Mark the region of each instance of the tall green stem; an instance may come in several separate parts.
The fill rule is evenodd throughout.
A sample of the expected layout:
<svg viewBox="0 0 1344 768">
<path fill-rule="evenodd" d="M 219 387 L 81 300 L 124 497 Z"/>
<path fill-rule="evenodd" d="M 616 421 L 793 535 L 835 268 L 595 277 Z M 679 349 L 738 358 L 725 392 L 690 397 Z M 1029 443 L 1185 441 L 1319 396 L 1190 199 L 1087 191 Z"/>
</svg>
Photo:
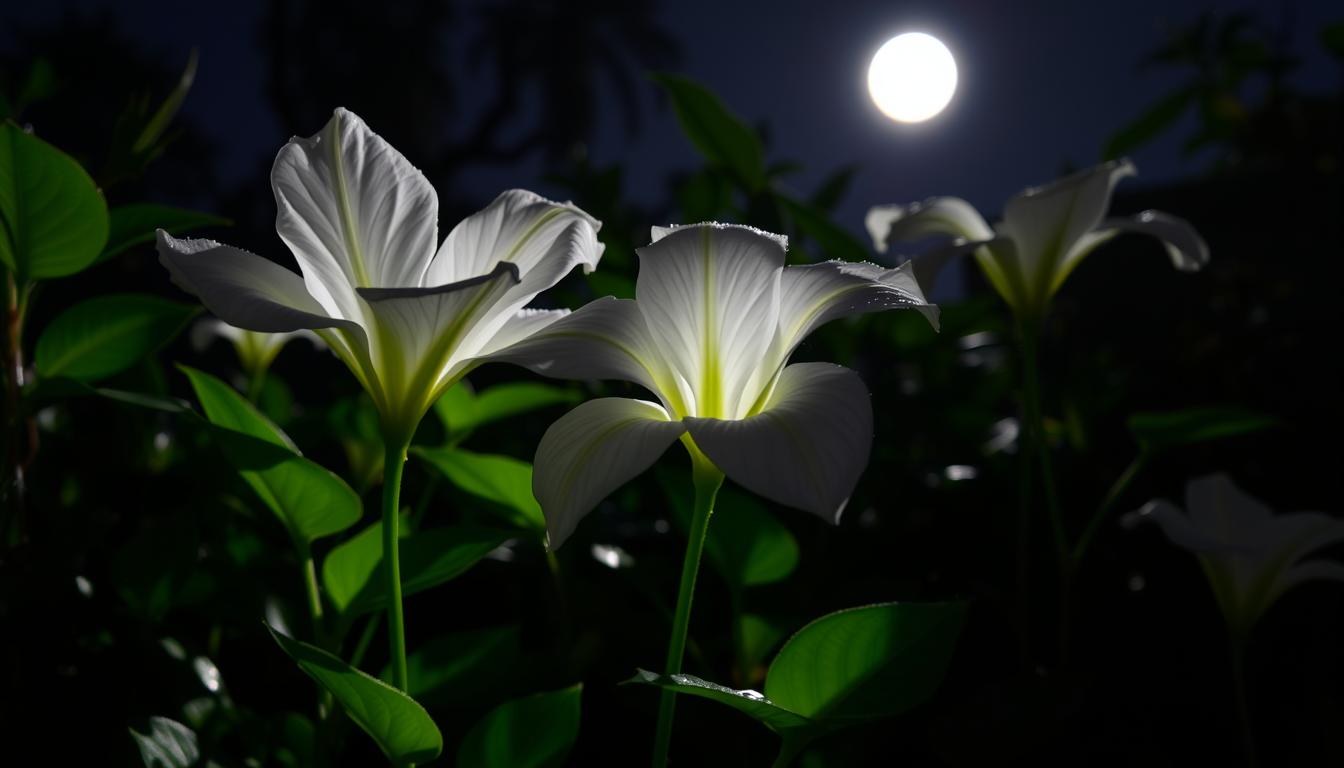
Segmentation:
<svg viewBox="0 0 1344 768">
<path fill-rule="evenodd" d="M 723 474 L 695 451 L 693 455 L 693 479 L 695 490 L 695 501 L 681 577 L 677 602 L 664 672 L 669 675 L 680 674 L 685 649 L 695 584 L 709 522 L 717 493 L 723 481 Z M 665 689 L 661 695 L 652 765 L 656 768 L 665 768 L 670 746 L 676 693 Z"/>
<path fill-rule="evenodd" d="M 391 661 L 394 685 L 402 691 L 407 691 L 407 669 L 404 622 L 399 561 L 399 502 L 400 488 L 409 441 L 385 439 L 386 449 L 384 467 L 383 508 L 383 560 L 388 598 L 388 625 Z"/>
<path fill-rule="evenodd" d="M 1044 495 L 1047 504 L 1053 540 L 1060 567 L 1063 568 L 1068 554 L 1067 543 L 1056 493 L 1051 459 L 1045 434 L 1040 383 L 1039 358 L 1040 324 L 1032 321 L 1023 321 L 1021 325 L 1021 339 L 1024 409 L 1030 454 L 1034 454 L 1040 469 Z"/>
<path fill-rule="evenodd" d="M 22 345 L 24 318 L 30 287 L 19 282 L 13 273 L 5 272 L 4 332 L 0 347 L 3 351 L 3 370 L 0 375 L 4 385 L 3 444 L 3 478 L 0 483 L 0 533 L 8 546 L 15 546 L 22 540 L 24 524 L 25 467 L 26 461 L 23 439 L 24 418 L 21 413 L 21 392 L 24 382 L 24 359 Z M 31 437 L 37 433 L 29 420 Z"/>
</svg>

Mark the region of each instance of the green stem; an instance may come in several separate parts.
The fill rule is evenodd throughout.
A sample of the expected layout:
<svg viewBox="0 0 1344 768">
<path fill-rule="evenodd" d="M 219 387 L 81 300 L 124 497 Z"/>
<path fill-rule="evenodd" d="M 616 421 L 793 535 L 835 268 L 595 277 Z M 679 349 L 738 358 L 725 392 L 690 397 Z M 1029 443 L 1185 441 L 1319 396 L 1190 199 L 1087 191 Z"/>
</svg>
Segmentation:
<svg viewBox="0 0 1344 768">
<path fill-rule="evenodd" d="M 3 447 L 3 476 L 0 480 L 0 531 L 7 545 L 13 547 L 22 542 L 25 516 L 25 459 L 23 444 L 24 419 L 21 415 L 21 400 L 24 381 L 24 360 L 22 346 L 24 318 L 30 286 L 20 283 L 13 273 L 5 272 L 5 292 L 4 335 L 0 348 L 3 352 L 3 371 L 0 375 L 4 384 Z"/>
<path fill-rule="evenodd" d="M 1235 698 L 1243 747 L 1248 768 L 1254 768 L 1257 764 L 1255 740 L 1251 728 L 1251 720 L 1248 702 L 1245 667 L 1247 632 L 1234 629 L 1230 634 L 1230 643 L 1232 670 Z"/>
<path fill-rule="evenodd" d="M 1146 467 L 1149 457 L 1147 450 L 1142 450 L 1120 476 L 1111 487 L 1106 497 L 1093 515 L 1073 549 L 1070 558 L 1071 570 L 1077 569 L 1101 525 L 1108 517 L 1140 472 Z"/>
<path fill-rule="evenodd" d="M 665 675 L 680 674 L 685 648 L 695 583 L 705 539 L 717 492 L 723 482 L 723 475 L 707 460 L 693 451 L 693 479 L 695 490 L 695 504 L 691 522 L 665 668 Z M 656 768 L 665 768 L 670 746 L 676 693 L 665 689 L 661 694 L 652 765 Z"/>
<path fill-rule="evenodd" d="M 388 599 L 387 613 L 389 626 L 390 659 L 395 687 L 403 691 L 407 690 L 407 669 L 404 622 L 399 561 L 399 497 L 404 465 L 409 441 L 399 440 L 386 440 L 384 471 L 383 506 L 383 559 Z"/>
<path fill-rule="evenodd" d="M 1026 417 L 1026 432 L 1029 444 L 1029 453 L 1034 453 L 1040 467 L 1043 490 L 1049 515 L 1053 540 L 1060 569 L 1064 567 L 1068 553 L 1065 533 L 1056 493 L 1050 454 L 1045 434 L 1040 383 L 1039 360 L 1040 324 L 1024 320 L 1021 330 L 1024 408 Z"/>
<path fill-rule="evenodd" d="M 375 613 L 370 615 L 365 624 L 351 656 L 350 663 L 352 667 L 360 668 L 364 658 L 381 621 L 382 614 Z"/>
</svg>

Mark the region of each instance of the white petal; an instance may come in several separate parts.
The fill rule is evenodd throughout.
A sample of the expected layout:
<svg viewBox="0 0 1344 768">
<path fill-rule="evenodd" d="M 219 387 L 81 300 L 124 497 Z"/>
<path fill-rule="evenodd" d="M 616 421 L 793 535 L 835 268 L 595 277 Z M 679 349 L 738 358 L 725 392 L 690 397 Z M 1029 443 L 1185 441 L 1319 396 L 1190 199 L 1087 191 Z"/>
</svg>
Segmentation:
<svg viewBox="0 0 1344 768">
<path fill-rule="evenodd" d="M 410 398 L 412 409 L 427 408 L 436 398 L 436 390 L 461 358 L 471 355 L 475 350 L 461 349 L 475 324 L 495 310 L 496 303 L 518 282 L 517 270 L 512 264 L 502 263 L 490 274 L 434 288 L 360 288 L 359 295 L 364 299 L 375 322 L 375 358 L 379 372 L 390 398 Z M 418 418 L 418 412 L 406 415 Z"/>
<path fill-rule="evenodd" d="M 1272 509 L 1236 486 L 1226 474 L 1219 473 L 1196 478 L 1188 483 L 1186 489 L 1186 504 L 1191 522 L 1205 535 L 1232 547 L 1253 550 L 1273 545 L 1262 536 L 1275 517 Z"/>
<path fill-rule="evenodd" d="M 1299 584 L 1311 581 L 1329 581 L 1344 582 L 1344 565 L 1334 561 L 1320 559 L 1297 563 L 1289 568 L 1276 579 L 1266 602 L 1272 602 L 1285 591 Z"/>
<path fill-rule="evenodd" d="M 1134 166 L 1126 159 L 1098 165 L 1045 185 L 1029 188 L 1011 198 L 1005 206 L 1000 231 L 1014 241 L 1021 266 L 1034 295 L 1046 296 L 1065 258 L 1079 240 L 1098 226 L 1108 210 L 1113 189 L 1121 179 L 1136 174 Z"/>
<path fill-rule="evenodd" d="M 522 309 L 513 314 L 483 346 L 477 354 L 483 358 L 524 340 L 571 313 L 568 309 L 547 310 L 543 309 Z"/>
<path fill-rule="evenodd" d="M 743 397 L 750 381 L 760 370 L 772 345 L 779 308 L 779 282 L 786 254 L 782 239 L 744 226 L 701 224 L 677 228 L 653 244 L 639 250 L 640 268 L 636 286 L 637 304 L 646 321 L 652 338 L 673 377 L 690 385 L 684 415 L 735 417 L 742 400 L 755 400 L 755 392 Z"/>
<path fill-rule="evenodd" d="M 1147 503 L 1138 510 L 1127 513 L 1121 519 L 1121 525 L 1131 529 L 1143 522 L 1150 521 L 1156 523 L 1161 529 L 1164 535 L 1174 544 L 1193 553 L 1224 553 L 1228 551 L 1226 543 L 1195 526 L 1188 515 L 1169 501 L 1158 499 Z"/>
<path fill-rule="evenodd" d="M 956 240 L 977 241 L 988 240 L 994 237 L 994 232 L 975 209 L 966 201 L 953 197 L 934 197 L 921 202 L 907 205 L 886 205 L 871 208 L 865 218 L 865 225 L 877 251 L 885 253 L 891 243 L 914 241 L 935 236 L 950 236 Z"/>
<path fill-rule="evenodd" d="M 519 292 L 533 295 L 552 286 L 575 266 L 581 265 L 586 273 L 594 269 L 604 249 L 595 236 L 601 223 L 572 204 L 553 202 L 527 191 L 514 189 L 502 193 L 487 207 L 460 222 L 445 239 L 424 278 L 425 286 L 433 286 L 487 274 L 501 261 L 517 265 L 522 279 Z"/>
<path fill-rule="evenodd" d="M 487 353 L 490 360 L 517 364 L 542 375 L 566 379 L 612 379 L 633 382 L 661 395 L 659 382 L 665 380 L 652 347 L 645 322 L 633 300 L 602 297 L 507 346 Z"/>
<path fill-rule="evenodd" d="M 784 368 L 765 408 L 757 415 L 741 420 L 687 418 L 687 427 L 698 448 L 734 482 L 762 496 L 785 505 L 809 511 L 835 524 L 867 463 L 872 439 L 872 415 L 869 393 L 859 376 L 849 369 L 825 363 L 799 363 Z"/>
<path fill-rule="evenodd" d="M 912 308 L 919 310 L 937 329 L 938 309 L 926 301 L 920 286 L 913 277 L 910 261 L 892 270 L 869 263 L 830 261 L 811 265 L 786 267 L 781 276 L 781 290 L 779 315 L 780 337 L 786 350 L 791 351 L 799 341 L 820 326 L 836 318 L 891 309 Z"/>
<path fill-rule="evenodd" d="M 161 229 L 157 231 L 157 248 L 161 263 L 168 269 L 175 284 L 200 298 L 208 309 L 228 324 L 249 330 L 274 332 L 333 327 L 358 328 L 354 323 L 329 316 L 305 289 L 304 281 L 296 274 L 272 262 L 245 251 L 207 239 L 176 239 Z"/>
<path fill-rule="evenodd" d="M 1057 290 L 1068 275 L 1085 256 L 1101 244 L 1120 234 L 1128 232 L 1150 235 L 1160 240 L 1175 268 L 1182 271 L 1197 271 L 1209 262 L 1209 250 L 1206 243 L 1193 226 L 1183 219 L 1158 211 L 1148 210 L 1131 217 L 1105 219 L 1093 231 L 1081 238 L 1067 255 L 1056 274 L 1052 290 Z"/>
<path fill-rule="evenodd" d="M 311 294 L 333 315 L 358 320 L 360 309 L 354 287 L 419 287 L 437 241 L 437 197 L 423 174 L 351 112 L 338 108 L 322 131 L 309 139 L 294 138 L 278 153 L 271 176 L 278 209 L 276 229 L 290 247 L 298 261 Z"/>
<path fill-rule="evenodd" d="M 550 549 L 558 548 L 571 534 L 580 520 L 610 493 L 651 466 L 686 429 L 681 422 L 670 420 L 665 410 L 654 403 L 620 398 L 604 398 L 585 402 L 556 421 L 541 438 L 534 461 L 533 490 L 546 518 Z"/>
</svg>

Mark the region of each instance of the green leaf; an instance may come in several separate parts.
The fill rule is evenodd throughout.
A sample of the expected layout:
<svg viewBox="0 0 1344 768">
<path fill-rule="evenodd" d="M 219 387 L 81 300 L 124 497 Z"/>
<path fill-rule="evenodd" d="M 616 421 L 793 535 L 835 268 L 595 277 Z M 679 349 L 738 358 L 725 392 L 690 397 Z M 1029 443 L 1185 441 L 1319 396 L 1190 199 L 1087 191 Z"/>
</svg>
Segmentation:
<svg viewBox="0 0 1344 768">
<path fill-rule="evenodd" d="M 1178 120 L 1194 102 L 1197 90 L 1191 85 L 1179 89 L 1165 96 L 1146 110 L 1141 116 L 1115 133 L 1109 138 L 1103 151 L 1103 160 L 1111 160 L 1121 157 L 1148 143 Z"/>
<path fill-rule="evenodd" d="M 362 504 L 357 494 L 335 474 L 301 456 L 291 440 L 238 392 L 216 377 L 186 366 L 178 366 L 188 377 L 214 430 L 216 440 L 226 457 L 263 501 L 277 516 L 299 543 L 307 544 L 318 538 L 340 532 L 355 524 L 362 517 Z"/>
<path fill-rule="evenodd" d="M 791 732 L 811 729 L 816 725 L 808 719 L 775 704 L 756 691 L 731 689 L 690 675 L 680 674 L 668 676 L 641 669 L 627 683 L 649 684 L 661 688 L 716 701 L 737 709 L 782 735 Z"/>
<path fill-rule="evenodd" d="M 798 565 L 799 548 L 795 538 L 758 499 L 731 486 L 726 486 L 718 493 L 713 517 L 705 542 L 705 552 L 711 564 L 732 587 L 739 588 L 775 583 L 788 577 Z M 676 508 L 678 522 L 685 528 L 690 518 L 692 500 L 688 482 L 679 482 L 669 473 L 661 476 L 663 486 Z"/>
<path fill-rule="evenodd" d="M 756 614 L 745 613 L 738 617 L 740 640 L 740 655 L 739 662 L 744 679 L 749 683 L 764 677 L 765 668 L 764 663 L 767 656 L 784 637 L 785 631 L 777 622 Z"/>
<path fill-rule="evenodd" d="M 92 179 L 73 158 L 11 123 L 0 124 L 0 259 L 21 281 L 61 277 L 79 272 L 94 262 L 102 248 L 108 235 L 108 212 L 102 196 Z"/>
<path fill-rule="evenodd" d="M 1253 433 L 1278 426 L 1278 421 L 1270 416 L 1241 408 L 1213 406 L 1192 408 L 1172 411 L 1136 413 L 1130 417 L 1128 424 L 1130 432 L 1144 450 L 1155 451 Z"/>
<path fill-rule="evenodd" d="M 64 377 L 84 381 L 92 381 L 118 373 L 159 348 L 175 337 L 198 308 L 145 294 L 115 294 L 84 301 L 58 315 L 44 330 L 37 343 L 34 362 L 37 372 L 44 377 Z"/>
<path fill-rule="evenodd" d="M 685 134 L 708 160 L 731 171 L 748 192 L 754 193 L 763 187 L 766 177 L 763 146 L 755 132 L 729 111 L 716 95 L 701 85 L 687 78 L 670 74 L 653 74 L 653 78 L 670 96 L 676 116 Z"/>
<path fill-rule="evenodd" d="M 814 621 L 795 634 L 780 651 L 767 672 L 766 695 L 777 704 L 810 719 L 827 722 L 855 722 L 899 714 L 924 702 L 935 693 L 949 666 L 966 612 L 962 603 L 887 603 L 835 612 Z"/>
<path fill-rule="evenodd" d="M 114 257 L 134 246 L 154 241 L 156 229 L 162 228 L 175 236 L 201 227 L 226 226 L 233 224 L 229 219 L 212 214 L 169 206 L 150 204 L 131 204 L 112 208 L 109 213 L 109 232 L 105 246 L 97 258 L 98 263 Z"/>
<path fill-rule="evenodd" d="M 580 701 L 582 684 L 561 690 L 538 694 L 504 703 L 487 714 L 466 734 L 458 750 L 457 761 L 458 768 L 552 768 L 562 765 L 577 738 L 580 722 Z"/>
<path fill-rule="evenodd" d="M 510 626 L 440 634 L 412 652 L 407 658 L 409 693 L 418 700 L 455 704 L 480 703 L 479 699 L 499 689 L 521 662 L 520 632 L 517 626 Z M 391 680 L 391 665 L 385 667 L 381 676 L 385 680 Z"/>
<path fill-rule="evenodd" d="M 189 728 L 181 723 L 165 717 L 150 717 L 150 734 L 143 734 L 133 729 L 128 730 L 136 743 L 145 768 L 189 768 L 197 763 L 200 757 L 196 734 Z"/>
<path fill-rule="evenodd" d="M 834 223 L 827 214 L 801 201 L 782 194 L 775 194 L 776 198 L 788 212 L 799 231 L 816 242 L 826 258 L 854 262 L 870 261 L 871 255 L 868 248 L 848 232 Z"/>
<path fill-rule="evenodd" d="M 198 50 L 193 48 L 177 84 L 146 123 L 131 148 L 134 154 L 142 155 L 151 151 L 162 136 L 180 108 L 192 86 L 198 65 Z"/>
<path fill-rule="evenodd" d="M 435 723 L 422 706 L 404 693 L 352 667 L 336 657 L 311 645 L 288 638 L 268 627 L 277 643 L 306 673 L 332 694 L 352 720 L 371 736 L 394 765 L 403 766 L 435 759 L 442 752 L 442 737 Z"/>
<path fill-rule="evenodd" d="M 411 449 L 411 454 L 423 459 L 440 472 L 454 485 L 469 493 L 500 505 L 510 511 L 510 522 L 519 527 L 545 533 L 545 521 L 541 509 L 532 492 L 532 464 L 507 456 L 480 454 L 457 448 L 416 448 Z"/>
<path fill-rule="evenodd" d="M 477 394 L 467 381 L 463 381 L 450 389 L 435 403 L 434 408 L 449 436 L 450 442 L 457 442 L 480 426 L 553 405 L 576 403 L 581 397 L 572 389 L 531 382 L 501 384 Z"/>
<path fill-rule="evenodd" d="M 511 532 L 473 526 L 454 526 L 423 531 L 401 538 L 399 554 L 403 597 L 437 586 L 459 576 L 512 536 Z M 386 595 L 382 575 L 382 537 L 380 520 L 331 551 L 322 564 L 323 583 L 330 600 L 347 622 L 360 615 L 386 607 Z"/>
</svg>

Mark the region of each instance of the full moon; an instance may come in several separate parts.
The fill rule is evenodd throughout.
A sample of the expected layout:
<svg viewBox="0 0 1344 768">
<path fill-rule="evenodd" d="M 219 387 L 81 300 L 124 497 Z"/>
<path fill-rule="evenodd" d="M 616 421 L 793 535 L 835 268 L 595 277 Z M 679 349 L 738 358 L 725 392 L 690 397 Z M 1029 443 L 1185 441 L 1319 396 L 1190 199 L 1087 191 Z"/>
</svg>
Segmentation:
<svg viewBox="0 0 1344 768">
<path fill-rule="evenodd" d="M 922 122 L 940 113 L 951 100 L 957 84 L 957 67 L 952 55 L 946 46 L 936 38 L 924 33 L 913 32 L 899 35 L 887 41 L 874 55 L 868 71 L 868 87 L 873 101 L 881 111 L 893 120 L 908 123 Z"/>
</svg>

